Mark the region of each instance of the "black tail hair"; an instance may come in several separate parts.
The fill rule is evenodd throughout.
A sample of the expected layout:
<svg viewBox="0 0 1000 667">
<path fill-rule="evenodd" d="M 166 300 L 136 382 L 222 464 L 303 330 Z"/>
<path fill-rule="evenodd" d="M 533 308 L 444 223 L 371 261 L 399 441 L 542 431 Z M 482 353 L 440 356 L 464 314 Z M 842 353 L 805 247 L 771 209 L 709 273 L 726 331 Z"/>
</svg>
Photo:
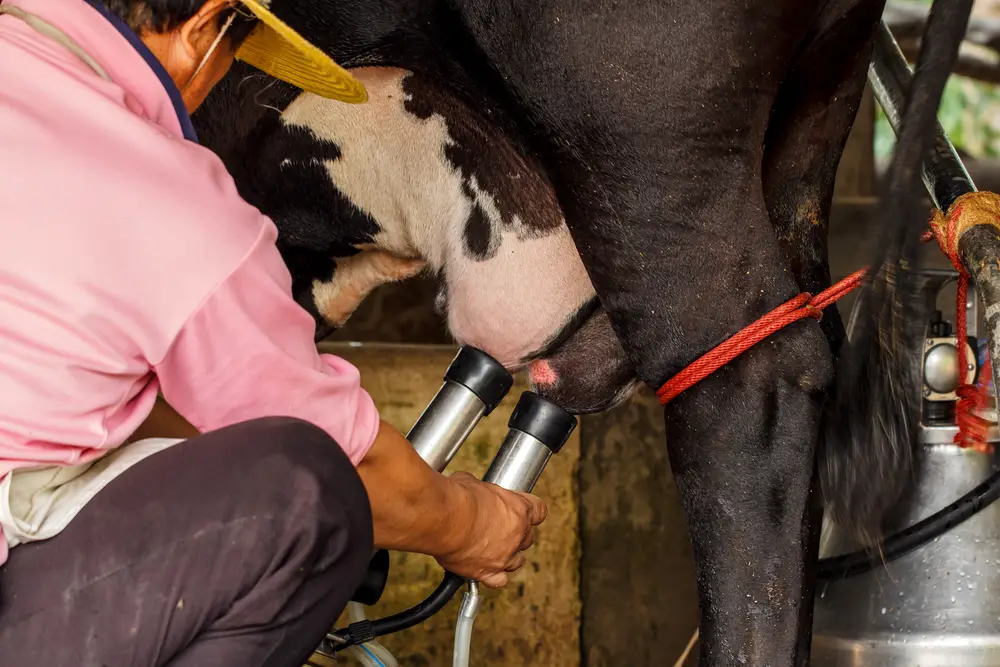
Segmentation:
<svg viewBox="0 0 1000 667">
<path fill-rule="evenodd" d="M 920 237 L 927 229 L 930 213 L 922 202 L 922 158 L 932 146 L 940 101 L 967 27 L 973 0 L 934 0 L 926 25 L 910 89 L 907 95 L 887 180 L 887 194 L 881 205 L 883 213 L 871 271 L 858 299 L 857 317 L 851 339 L 842 352 L 837 371 L 835 395 L 826 416 L 824 440 L 819 459 L 821 489 L 831 519 L 865 545 L 879 539 L 885 515 L 906 490 L 913 476 L 917 429 L 922 401 L 919 358 L 928 314 L 918 276 Z"/>
</svg>

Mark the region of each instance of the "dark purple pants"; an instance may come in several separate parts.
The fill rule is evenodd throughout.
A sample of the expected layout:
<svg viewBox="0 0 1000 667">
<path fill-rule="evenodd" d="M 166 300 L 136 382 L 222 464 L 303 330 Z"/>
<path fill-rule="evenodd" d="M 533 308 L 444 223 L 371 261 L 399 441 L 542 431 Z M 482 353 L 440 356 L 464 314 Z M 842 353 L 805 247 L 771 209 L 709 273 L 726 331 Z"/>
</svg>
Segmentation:
<svg viewBox="0 0 1000 667">
<path fill-rule="evenodd" d="M 232 426 L 181 443 L 140 462 L 100 492 L 60 534 L 49 540 L 15 547 L 0 572 L 0 667 L 300 667 L 336 620 L 360 582 L 372 554 L 372 518 L 366 492 L 352 464 L 335 442 L 317 427 L 292 419 L 270 418 Z"/>
</svg>

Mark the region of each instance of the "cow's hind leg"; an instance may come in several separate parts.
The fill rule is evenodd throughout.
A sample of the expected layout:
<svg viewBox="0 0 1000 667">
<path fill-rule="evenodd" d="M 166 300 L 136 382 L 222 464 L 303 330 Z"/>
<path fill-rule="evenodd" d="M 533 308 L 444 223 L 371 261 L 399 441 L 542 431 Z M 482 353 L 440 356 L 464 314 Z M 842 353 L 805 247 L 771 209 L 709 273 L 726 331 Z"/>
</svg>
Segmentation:
<svg viewBox="0 0 1000 667">
<path fill-rule="evenodd" d="M 774 105 L 766 139 L 763 172 L 764 193 L 769 215 L 779 240 L 788 258 L 793 275 L 803 291 L 815 294 L 829 286 L 831 281 L 827 239 L 834 187 L 838 166 L 860 103 L 872 50 L 873 28 L 883 8 L 882 0 L 843 0 L 827 6 L 825 14 L 834 18 L 818 24 L 816 34 L 803 48 L 797 57 Z M 846 337 L 843 321 L 836 308 L 828 308 L 821 323 L 833 351 L 837 354 Z"/>
<path fill-rule="evenodd" d="M 793 323 L 675 400 L 666 410 L 667 437 L 671 463 L 686 511 L 696 559 L 701 607 L 701 665 L 744 665 L 785 667 L 806 664 L 811 613 L 810 583 L 806 571 L 816 540 L 818 500 L 813 491 L 814 456 L 823 394 L 829 382 L 832 368 L 828 347 L 815 321 Z"/>
<path fill-rule="evenodd" d="M 777 98 L 769 125 L 763 168 L 764 196 L 775 232 L 788 258 L 793 275 L 803 291 L 815 294 L 831 285 L 827 237 L 837 169 L 862 96 L 872 45 L 872 34 L 882 9 L 881 1 L 848 0 L 827 6 L 827 15 L 834 17 L 828 23 L 820 22 L 816 35 L 800 52 Z M 806 663 L 810 645 L 813 579 L 811 566 L 816 558 L 816 539 L 802 544 L 807 571 L 801 604 L 802 620 L 799 639 L 799 660 Z M 837 309 L 831 306 L 824 314 L 822 326 L 834 355 L 838 353 L 846 337 L 842 319 Z M 814 497 L 813 514 L 804 524 L 816 538 L 821 520 L 821 499 Z"/>
</svg>

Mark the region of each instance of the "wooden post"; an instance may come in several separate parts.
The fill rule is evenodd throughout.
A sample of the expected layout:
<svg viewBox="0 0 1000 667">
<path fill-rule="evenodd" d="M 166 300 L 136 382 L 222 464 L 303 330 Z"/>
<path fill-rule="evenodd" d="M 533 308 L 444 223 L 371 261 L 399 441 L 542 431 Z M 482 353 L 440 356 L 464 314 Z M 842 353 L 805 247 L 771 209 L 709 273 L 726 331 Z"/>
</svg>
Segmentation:
<svg viewBox="0 0 1000 667">
<path fill-rule="evenodd" d="M 673 665 L 684 650 L 698 623 L 698 602 L 692 550 L 684 516 L 667 457 L 663 411 L 651 390 L 643 390 L 631 401 L 608 412 L 585 417 L 581 423 L 580 498 L 581 587 L 583 664 L 587 667 L 618 667 L 624 665 Z"/>
<path fill-rule="evenodd" d="M 875 113 L 876 106 L 870 86 L 866 86 L 855 121 L 844 150 L 839 167 L 834 192 L 834 203 L 855 203 L 862 202 L 871 203 L 876 196 L 876 171 L 874 151 Z"/>
</svg>

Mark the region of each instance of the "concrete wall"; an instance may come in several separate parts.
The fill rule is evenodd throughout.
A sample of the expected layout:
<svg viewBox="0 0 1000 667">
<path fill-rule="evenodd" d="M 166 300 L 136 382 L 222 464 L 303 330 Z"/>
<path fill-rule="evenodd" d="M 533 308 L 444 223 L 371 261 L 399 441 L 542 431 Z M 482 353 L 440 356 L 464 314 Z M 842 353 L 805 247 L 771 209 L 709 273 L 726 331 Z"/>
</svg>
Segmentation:
<svg viewBox="0 0 1000 667">
<path fill-rule="evenodd" d="M 697 626 L 697 597 L 690 541 L 667 456 L 662 411 L 653 392 L 646 390 L 627 404 L 603 414 L 585 417 L 583 426 L 580 473 L 581 597 L 583 601 L 582 645 L 584 666 L 590 667 L 617 667 L 623 665 L 673 665 Z"/>
</svg>

